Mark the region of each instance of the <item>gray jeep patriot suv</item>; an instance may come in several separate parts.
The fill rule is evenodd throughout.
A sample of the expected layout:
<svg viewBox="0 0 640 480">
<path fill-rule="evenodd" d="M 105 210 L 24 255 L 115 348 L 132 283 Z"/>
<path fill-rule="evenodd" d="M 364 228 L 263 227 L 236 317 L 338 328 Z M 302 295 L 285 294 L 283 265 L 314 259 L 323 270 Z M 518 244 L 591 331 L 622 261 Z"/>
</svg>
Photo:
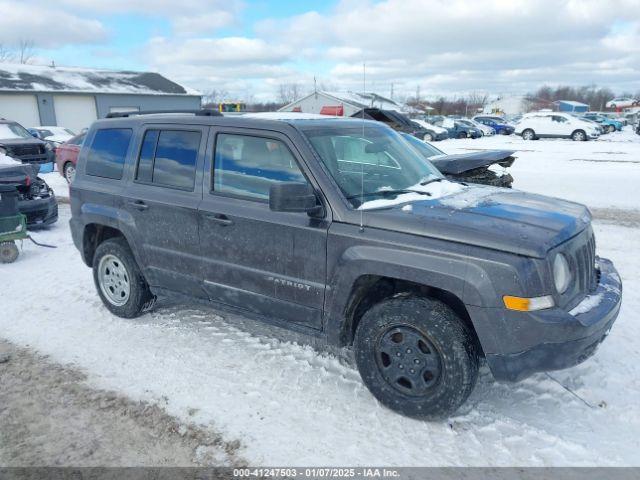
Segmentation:
<svg viewBox="0 0 640 480">
<path fill-rule="evenodd" d="M 467 399 L 477 379 L 479 360 L 484 357 L 496 380 L 517 381 L 535 372 L 572 367 L 592 355 L 615 321 L 621 304 L 621 281 L 611 262 L 596 256 L 590 213 L 583 205 L 514 190 L 449 182 L 396 132 L 381 123 L 357 119 L 258 118 L 195 114 L 127 115 L 94 122 L 79 157 L 76 181 L 71 185 L 72 235 L 85 263 L 92 268 L 97 291 L 106 307 L 119 317 L 135 317 L 151 307 L 156 296 L 167 295 L 206 301 L 245 315 L 317 336 L 336 346 L 352 346 L 363 381 L 380 403 L 407 416 L 432 418 L 451 414 Z"/>
</svg>

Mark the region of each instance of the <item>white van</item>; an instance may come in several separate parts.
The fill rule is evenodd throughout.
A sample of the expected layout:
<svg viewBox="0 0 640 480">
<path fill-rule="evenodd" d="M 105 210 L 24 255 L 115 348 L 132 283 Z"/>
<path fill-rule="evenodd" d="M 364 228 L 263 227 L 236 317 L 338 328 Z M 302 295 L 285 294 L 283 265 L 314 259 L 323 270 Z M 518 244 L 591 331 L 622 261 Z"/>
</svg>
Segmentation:
<svg viewBox="0 0 640 480">
<path fill-rule="evenodd" d="M 526 140 L 532 140 L 540 138 L 570 138 L 576 141 L 581 141 L 598 138 L 599 132 L 597 125 L 580 119 L 568 114 L 559 112 L 532 112 L 524 115 L 520 121 L 516 124 L 515 134 L 520 135 Z"/>
</svg>

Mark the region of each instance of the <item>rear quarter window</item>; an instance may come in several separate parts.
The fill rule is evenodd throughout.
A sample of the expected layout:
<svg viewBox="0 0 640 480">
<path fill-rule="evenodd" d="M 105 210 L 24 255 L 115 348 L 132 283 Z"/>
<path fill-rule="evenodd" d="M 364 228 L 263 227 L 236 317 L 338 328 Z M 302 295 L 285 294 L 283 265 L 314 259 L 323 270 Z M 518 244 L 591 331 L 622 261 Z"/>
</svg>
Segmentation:
<svg viewBox="0 0 640 480">
<path fill-rule="evenodd" d="M 132 129 L 100 129 L 96 133 L 91 144 L 87 158 L 86 171 L 87 176 L 88 175 L 120 180 L 122 177 L 126 156 L 132 136 Z"/>
</svg>

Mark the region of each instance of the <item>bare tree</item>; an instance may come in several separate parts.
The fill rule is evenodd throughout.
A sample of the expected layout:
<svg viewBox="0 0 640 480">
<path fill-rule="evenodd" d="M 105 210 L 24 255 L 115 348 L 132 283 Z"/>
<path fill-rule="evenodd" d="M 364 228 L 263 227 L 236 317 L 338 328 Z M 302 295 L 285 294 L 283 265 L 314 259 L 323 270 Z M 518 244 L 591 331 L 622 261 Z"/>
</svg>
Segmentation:
<svg viewBox="0 0 640 480">
<path fill-rule="evenodd" d="M 278 96 L 281 103 L 288 104 L 300 98 L 301 94 L 301 89 L 299 84 L 295 83 L 288 83 L 286 84 L 280 84 L 278 88 Z"/>
<path fill-rule="evenodd" d="M 215 105 L 217 109 L 218 104 L 227 99 L 229 93 L 225 90 L 212 89 L 203 93 L 202 99 L 203 107 L 210 107 Z"/>
<path fill-rule="evenodd" d="M 34 44 L 33 40 L 21 39 L 18 47 L 19 59 L 19 64 L 29 64 L 34 56 Z"/>
<path fill-rule="evenodd" d="M 0 43 L 0 63 L 6 62 L 10 62 L 14 61 L 15 57 L 14 52 Z"/>
</svg>

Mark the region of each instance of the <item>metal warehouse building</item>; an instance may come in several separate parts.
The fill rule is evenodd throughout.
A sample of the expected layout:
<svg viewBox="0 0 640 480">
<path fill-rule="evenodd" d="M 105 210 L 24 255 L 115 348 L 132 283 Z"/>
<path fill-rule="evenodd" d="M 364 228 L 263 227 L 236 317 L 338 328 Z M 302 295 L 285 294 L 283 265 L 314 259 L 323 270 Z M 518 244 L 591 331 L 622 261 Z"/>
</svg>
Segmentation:
<svg viewBox="0 0 640 480">
<path fill-rule="evenodd" d="M 0 118 L 14 120 L 26 127 L 45 125 L 50 126 L 58 125 L 77 131 L 89 126 L 95 119 L 104 117 L 111 112 L 138 110 L 162 110 L 199 109 L 201 105 L 201 95 L 168 79 L 157 73 L 147 72 L 115 71 L 64 67 L 4 64 L 0 65 Z"/>
</svg>

